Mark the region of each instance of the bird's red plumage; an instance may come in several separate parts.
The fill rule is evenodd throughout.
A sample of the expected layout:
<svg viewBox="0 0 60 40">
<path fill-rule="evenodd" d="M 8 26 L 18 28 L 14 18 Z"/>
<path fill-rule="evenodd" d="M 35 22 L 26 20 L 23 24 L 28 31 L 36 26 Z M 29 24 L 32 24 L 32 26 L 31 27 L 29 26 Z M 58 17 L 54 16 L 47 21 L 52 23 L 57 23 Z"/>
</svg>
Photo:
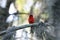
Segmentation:
<svg viewBox="0 0 60 40">
<path fill-rule="evenodd" d="M 34 19 L 33 15 L 29 15 L 29 17 L 28 21 L 30 24 L 34 23 Z"/>
</svg>

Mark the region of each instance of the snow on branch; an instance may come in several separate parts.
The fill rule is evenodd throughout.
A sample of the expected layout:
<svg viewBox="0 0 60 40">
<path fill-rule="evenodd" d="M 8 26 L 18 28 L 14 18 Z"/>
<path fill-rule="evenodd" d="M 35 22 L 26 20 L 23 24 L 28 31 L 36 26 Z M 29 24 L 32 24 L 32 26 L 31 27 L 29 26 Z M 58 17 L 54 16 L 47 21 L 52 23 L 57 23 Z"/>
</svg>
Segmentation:
<svg viewBox="0 0 60 40">
<path fill-rule="evenodd" d="M 15 26 L 8 29 L 4 31 L 0 32 L 0 36 L 5 34 L 11 32 L 21 29 L 33 26 L 34 27 L 35 27 L 41 24 L 41 21 L 40 23 L 28 24 L 15 27 Z"/>
</svg>

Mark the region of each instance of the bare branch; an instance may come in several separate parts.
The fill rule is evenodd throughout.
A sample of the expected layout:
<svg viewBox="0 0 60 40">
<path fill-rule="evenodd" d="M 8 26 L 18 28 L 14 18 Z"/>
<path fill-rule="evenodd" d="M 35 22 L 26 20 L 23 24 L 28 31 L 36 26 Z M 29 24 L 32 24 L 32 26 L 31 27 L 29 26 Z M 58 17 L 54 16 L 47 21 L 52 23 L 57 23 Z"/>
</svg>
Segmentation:
<svg viewBox="0 0 60 40">
<path fill-rule="evenodd" d="M 0 32 L 0 36 L 5 34 L 11 32 L 21 29 L 33 26 L 35 27 L 39 25 L 41 23 L 36 23 L 32 24 L 28 24 L 16 27 L 12 27 L 4 31 Z"/>
</svg>

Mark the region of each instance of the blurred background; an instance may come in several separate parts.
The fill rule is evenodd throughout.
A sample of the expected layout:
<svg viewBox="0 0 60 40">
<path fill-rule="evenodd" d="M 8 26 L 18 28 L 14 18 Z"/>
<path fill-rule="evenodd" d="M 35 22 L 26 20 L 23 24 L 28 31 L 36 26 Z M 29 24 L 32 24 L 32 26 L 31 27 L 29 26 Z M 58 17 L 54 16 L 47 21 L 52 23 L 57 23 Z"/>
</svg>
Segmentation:
<svg viewBox="0 0 60 40">
<path fill-rule="evenodd" d="M 15 31 L 13 35 L 12 34 L 10 38 L 9 36 L 7 40 L 60 40 L 60 17 L 59 19 L 60 15 L 60 10 L 59 12 L 60 8 L 59 5 L 60 7 L 60 2 L 59 4 L 60 1 L 58 0 L 59 1 L 55 0 L 0 0 L 0 32 L 1 32 L 5 30 L 9 29 L 14 26 L 16 27 L 19 26 L 27 24 L 31 24 L 29 22 L 29 18 L 31 14 L 33 19 L 34 19 L 34 23 L 40 23 L 38 22 L 44 23 L 35 27 L 32 26 L 32 28 L 30 27 L 22 29 Z M 2 38 L 6 36 L 0 36 L 1 40 L 5 40 Z M 42 24 L 47 24 L 47 26 L 46 26 Z M 32 30 L 33 32 L 34 33 L 31 32 Z M 31 20 L 33 21 L 32 18 Z"/>
</svg>

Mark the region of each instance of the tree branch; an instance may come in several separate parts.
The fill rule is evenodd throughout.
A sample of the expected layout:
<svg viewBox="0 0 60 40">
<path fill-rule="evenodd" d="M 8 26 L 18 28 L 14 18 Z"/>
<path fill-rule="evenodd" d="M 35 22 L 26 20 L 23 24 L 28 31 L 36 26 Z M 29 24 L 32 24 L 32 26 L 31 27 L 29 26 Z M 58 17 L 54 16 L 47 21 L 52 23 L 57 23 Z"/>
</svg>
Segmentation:
<svg viewBox="0 0 60 40">
<path fill-rule="evenodd" d="M 38 26 L 40 23 L 35 23 L 33 24 L 28 24 L 20 26 L 14 27 L 12 27 L 4 31 L 0 32 L 0 36 L 5 34 L 11 32 L 21 29 L 33 26 L 34 27 Z"/>
</svg>

